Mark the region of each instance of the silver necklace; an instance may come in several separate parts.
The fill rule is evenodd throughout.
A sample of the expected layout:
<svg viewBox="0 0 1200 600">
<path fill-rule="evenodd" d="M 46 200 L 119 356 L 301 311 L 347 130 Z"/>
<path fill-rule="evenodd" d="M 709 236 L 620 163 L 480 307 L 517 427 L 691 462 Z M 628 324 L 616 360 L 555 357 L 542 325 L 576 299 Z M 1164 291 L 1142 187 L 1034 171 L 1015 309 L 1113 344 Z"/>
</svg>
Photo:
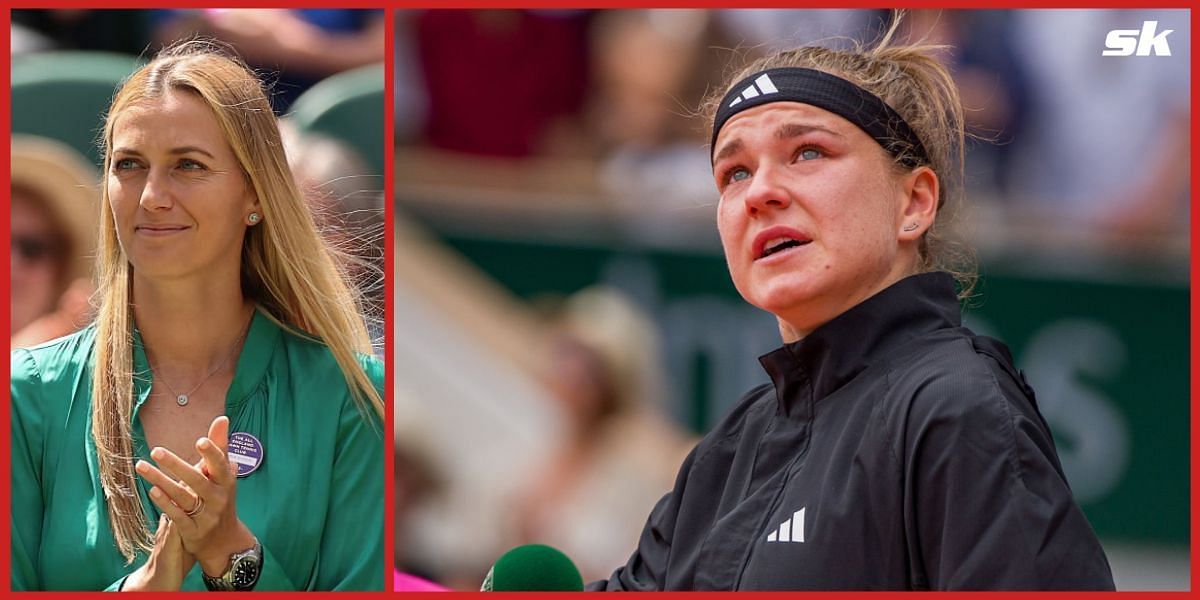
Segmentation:
<svg viewBox="0 0 1200 600">
<path fill-rule="evenodd" d="M 248 324 L 244 331 L 234 343 L 228 355 L 212 370 L 202 378 L 202 380 L 186 393 L 180 394 L 176 392 L 169 383 L 156 372 L 152 364 L 150 366 L 152 374 L 167 387 L 169 392 L 176 397 L 176 403 L 181 407 L 188 405 L 191 394 L 195 393 L 207 380 L 224 367 L 236 352 L 239 347 L 241 342 L 248 331 Z"/>
</svg>

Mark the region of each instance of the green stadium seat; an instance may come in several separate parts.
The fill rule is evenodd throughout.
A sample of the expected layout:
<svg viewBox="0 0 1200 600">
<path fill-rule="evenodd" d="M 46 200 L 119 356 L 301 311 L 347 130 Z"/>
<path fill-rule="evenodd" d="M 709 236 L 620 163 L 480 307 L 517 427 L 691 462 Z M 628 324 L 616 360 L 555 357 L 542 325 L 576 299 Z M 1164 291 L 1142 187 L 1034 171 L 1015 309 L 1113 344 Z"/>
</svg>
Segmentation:
<svg viewBox="0 0 1200 600">
<path fill-rule="evenodd" d="M 57 51 L 16 56 L 11 60 L 11 88 L 12 132 L 38 135 L 59 140 L 78 151 L 99 167 L 102 163 L 99 145 L 104 115 L 120 82 L 134 71 L 139 63 L 138 58 L 130 55 L 102 52 L 76 51 Z"/>
<path fill-rule="evenodd" d="M 382 62 L 339 73 L 324 79 L 306 91 L 293 103 L 291 117 L 302 132 L 320 133 L 334 137 L 349 144 L 379 176 L 384 175 L 386 134 L 385 121 L 385 87 L 384 66 Z"/>
</svg>

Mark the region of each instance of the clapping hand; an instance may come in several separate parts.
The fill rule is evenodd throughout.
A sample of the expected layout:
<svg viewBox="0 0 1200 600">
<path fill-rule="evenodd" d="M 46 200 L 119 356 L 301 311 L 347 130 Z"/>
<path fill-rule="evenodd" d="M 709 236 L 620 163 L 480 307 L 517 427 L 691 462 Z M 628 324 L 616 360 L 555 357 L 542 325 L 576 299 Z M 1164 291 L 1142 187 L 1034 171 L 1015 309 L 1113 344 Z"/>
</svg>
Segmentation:
<svg viewBox="0 0 1200 600">
<path fill-rule="evenodd" d="M 177 528 L 164 514 L 160 518 L 152 550 L 145 564 L 129 576 L 121 587 L 121 591 L 177 591 L 181 589 L 183 579 L 195 563 L 194 557 L 185 551 Z"/>
<path fill-rule="evenodd" d="M 183 549 L 196 560 L 207 575 L 218 576 L 227 570 L 231 555 L 255 545 L 255 537 L 238 517 L 236 510 L 236 466 L 228 460 L 227 451 L 229 432 L 229 419 L 221 415 L 212 422 L 207 436 L 195 442 L 202 459 L 196 465 L 190 464 L 165 448 L 153 448 L 151 455 L 158 467 L 139 460 L 136 471 L 151 484 L 150 499 L 171 522 L 181 541 Z"/>
</svg>

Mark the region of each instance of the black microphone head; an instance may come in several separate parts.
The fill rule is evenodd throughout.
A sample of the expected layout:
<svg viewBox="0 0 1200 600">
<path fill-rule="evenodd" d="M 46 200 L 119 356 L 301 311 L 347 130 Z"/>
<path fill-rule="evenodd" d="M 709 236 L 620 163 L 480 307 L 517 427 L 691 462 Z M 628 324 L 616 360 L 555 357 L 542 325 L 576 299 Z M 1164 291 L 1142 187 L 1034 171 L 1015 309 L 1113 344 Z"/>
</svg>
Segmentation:
<svg viewBox="0 0 1200 600">
<path fill-rule="evenodd" d="M 570 558 L 558 550 L 549 546 L 538 544 L 533 544 L 515 547 L 506 552 L 496 561 L 484 580 L 481 591 L 583 591 L 582 577 Z"/>
</svg>

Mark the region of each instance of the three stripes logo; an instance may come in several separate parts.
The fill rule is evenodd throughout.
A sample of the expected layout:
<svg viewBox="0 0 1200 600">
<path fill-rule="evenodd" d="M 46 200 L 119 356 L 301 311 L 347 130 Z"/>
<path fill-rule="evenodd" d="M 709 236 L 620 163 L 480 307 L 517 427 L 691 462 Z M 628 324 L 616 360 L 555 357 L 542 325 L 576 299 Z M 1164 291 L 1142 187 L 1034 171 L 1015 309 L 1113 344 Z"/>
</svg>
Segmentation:
<svg viewBox="0 0 1200 600">
<path fill-rule="evenodd" d="M 806 507 L 794 512 L 792 517 L 783 522 L 778 529 L 768 534 L 767 539 L 767 543 L 776 542 L 789 542 L 804 543 Z"/>
<path fill-rule="evenodd" d="M 744 89 L 740 95 L 732 100 L 728 106 L 730 108 L 740 103 L 744 100 L 748 100 L 763 95 L 778 93 L 777 89 L 766 73 L 755 79 L 753 83 Z"/>
</svg>

